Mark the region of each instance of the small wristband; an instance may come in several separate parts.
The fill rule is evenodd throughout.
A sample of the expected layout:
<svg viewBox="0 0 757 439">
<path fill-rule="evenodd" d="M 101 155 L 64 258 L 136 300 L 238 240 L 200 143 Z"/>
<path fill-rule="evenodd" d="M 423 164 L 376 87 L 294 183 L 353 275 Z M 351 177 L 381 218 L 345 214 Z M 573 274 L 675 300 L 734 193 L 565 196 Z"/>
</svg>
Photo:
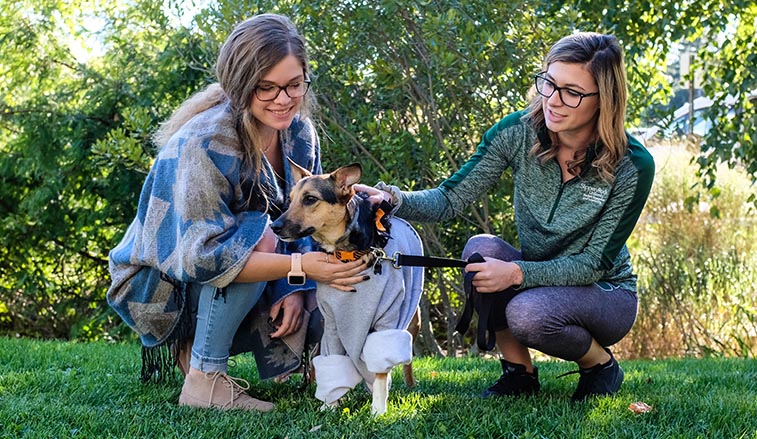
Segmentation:
<svg viewBox="0 0 757 439">
<path fill-rule="evenodd" d="M 290 270 L 287 275 L 287 281 L 289 285 L 304 285 L 306 280 L 306 274 L 302 271 L 301 260 L 301 253 L 291 253 L 291 266 Z"/>
</svg>

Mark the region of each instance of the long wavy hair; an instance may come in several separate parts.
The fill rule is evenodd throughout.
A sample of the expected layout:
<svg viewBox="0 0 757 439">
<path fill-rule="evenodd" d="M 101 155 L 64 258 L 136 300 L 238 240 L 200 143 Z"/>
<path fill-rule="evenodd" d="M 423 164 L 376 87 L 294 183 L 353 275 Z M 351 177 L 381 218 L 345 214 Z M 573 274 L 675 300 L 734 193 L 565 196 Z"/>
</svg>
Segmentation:
<svg viewBox="0 0 757 439">
<path fill-rule="evenodd" d="M 187 99 L 158 130 L 154 136 L 155 143 L 162 147 L 176 131 L 194 116 L 225 101 L 230 103 L 243 154 L 243 174 L 252 180 L 252 188 L 249 197 L 254 193 L 263 197 L 265 206 L 269 206 L 267 194 L 271 189 L 263 187 L 261 182 L 263 147 L 261 130 L 250 109 L 254 91 L 262 77 L 287 56 L 292 55 L 299 60 L 305 76 L 310 76 L 309 64 L 304 39 L 287 17 L 275 14 L 266 13 L 254 16 L 237 24 L 219 51 L 215 69 L 218 82 L 214 83 Z M 311 112 L 315 102 L 310 90 L 303 98 L 299 114 L 306 118 Z"/>
<path fill-rule="evenodd" d="M 614 36 L 590 32 L 581 32 L 561 38 L 549 51 L 544 61 L 543 70 L 547 70 L 552 63 L 559 62 L 585 65 L 597 84 L 599 92 L 599 109 L 597 117 L 597 139 L 600 145 L 591 163 L 586 163 L 586 151 L 576 155 L 572 161 L 568 162 L 568 171 L 575 176 L 588 165 L 596 169 L 601 178 L 610 183 L 614 181 L 616 167 L 626 153 L 628 140 L 624 129 L 627 98 L 627 86 L 622 49 Z M 527 110 L 526 119 L 538 130 L 546 126 L 542 103 L 544 98 L 532 89 L 533 96 Z M 556 157 L 559 147 L 555 133 L 549 132 L 552 142 L 550 148 L 543 147 L 538 140 L 530 152 L 543 163 Z"/>
</svg>

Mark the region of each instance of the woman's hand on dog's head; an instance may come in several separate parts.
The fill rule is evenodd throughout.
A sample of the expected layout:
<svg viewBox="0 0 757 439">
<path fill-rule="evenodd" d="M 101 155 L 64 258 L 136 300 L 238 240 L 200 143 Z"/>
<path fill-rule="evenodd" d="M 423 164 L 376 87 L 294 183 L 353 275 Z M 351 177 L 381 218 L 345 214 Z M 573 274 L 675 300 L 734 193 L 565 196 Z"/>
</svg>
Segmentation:
<svg viewBox="0 0 757 439">
<path fill-rule="evenodd" d="M 355 192 L 363 192 L 368 194 L 368 198 L 373 205 L 380 205 L 382 201 L 386 201 L 391 203 L 392 198 L 390 193 L 378 189 L 374 187 L 361 184 L 354 184 L 353 188 Z"/>
<path fill-rule="evenodd" d="M 354 285 L 369 278 L 361 273 L 368 268 L 367 263 L 361 260 L 344 263 L 325 253 L 319 252 L 309 252 L 302 255 L 302 266 L 303 270 L 309 278 L 321 283 L 325 283 L 336 289 L 347 292 L 356 292 Z"/>
</svg>

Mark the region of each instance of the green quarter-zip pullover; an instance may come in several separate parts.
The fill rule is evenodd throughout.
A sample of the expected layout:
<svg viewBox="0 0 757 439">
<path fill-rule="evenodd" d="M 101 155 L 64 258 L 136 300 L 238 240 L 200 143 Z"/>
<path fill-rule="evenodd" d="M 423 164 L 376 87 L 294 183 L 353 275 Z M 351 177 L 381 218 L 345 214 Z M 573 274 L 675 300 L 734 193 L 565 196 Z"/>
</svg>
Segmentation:
<svg viewBox="0 0 757 439">
<path fill-rule="evenodd" d="M 630 137 L 627 153 L 617 166 L 613 185 L 603 181 L 593 167 L 587 165 L 580 175 L 564 183 L 559 165 L 555 159 L 542 164 L 528 153 L 539 135 L 529 123 L 522 120 L 525 112 L 521 111 L 507 116 L 486 132 L 475 153 L 461 169 L 434 189 L 411 192 L 401 192 L 396 215 L 406 219 L 423 222 L 435 222 L 451 218 L 491 189 L 499 180 L 506 169 L 511 168 L 514 180 L 514 212 L 523 260 L 514 261 L 523 271 L 522 288 L 553 285 L 585 285 L 602 281 L 636 292 L 636 279 L 625 243 L 633 230 L 651 189 L 654 173 L 654 163 L 650 154 L 637 140 Z M 550 144 L 545 128 L 539 138 L 542 145 Z"/>
</svg>

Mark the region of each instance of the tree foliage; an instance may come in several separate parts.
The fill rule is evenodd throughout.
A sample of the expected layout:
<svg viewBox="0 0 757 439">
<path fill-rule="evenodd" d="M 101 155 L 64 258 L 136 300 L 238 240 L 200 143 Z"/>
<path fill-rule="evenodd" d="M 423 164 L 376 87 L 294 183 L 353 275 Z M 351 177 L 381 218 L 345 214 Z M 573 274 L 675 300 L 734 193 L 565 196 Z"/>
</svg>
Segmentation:
<svg viewBox="0 0 757 439">
<path fill-rule="evenodd" d="M 716 165 L 720 162 L 726 162 L 730 167 L 744 166 L 754 183 L 757 179 L 757 66 L 757 43 L 754 38 L 757 33 L 757 1 L 742 2 L 727 10 L 728 17 L 734 25 L 731 34 L 724 38 L 712 31 L 702 34 L 711 43 L 700 50 L 700 69 L 705 72 L 704 95 L 712 97 L 715 102 L 705 116 L 714 121 L 714 128 L 703 141 L 700 158 L 700 175 L 709 189 L 715 185 L 715 175 Z M 728 114 L 726 100 L 728 96 L 736 98 L 732 117 Z M 752 196 L 751 201 L 757 201 Z"/>
<path fill-rule="evenodd" d="M 207 75 L 191 69 L 188 59 L 198 50 L 192 34 L 183 29 L 166 35 L 167 18 L 155 8 L 125 8 L 106 2 L 83 3 L 80 9 L 53 0 L 29 2 L 4 2 L 0 24 L 2 80 L 0 163 L 0 208 L 2 216 L 0 239 L 0 289 L 4 312 L 0 314 L 0 324 L 9 331 L 47 337 L 85 336 L 107 322 L 90 318 L 107 316 L 103 299 L 108 283 L 107 254 L 134 215 L 139 188 L 154 151 L 148 137 L 155 127 L 186 95 L 201 85 Z M 78 37 L 101 38 L 105 55 L 84 62 L 77 60 L 71 48 Z M 97 15 L 108 19 L 100 35 L 86 35 L 81 23 L 92 22 Z"/>
<path fill-rule="evenodd" d="M 185 2 L 111 1 L 90 0 L 73 5 L 55 0 L 2 1 L 0 60 L 0 154 L 0 330 L 47 337 L 97 337 L 114 325 L 102 299 L 108 284 L 106 252 L 116 244 L 134 214 L 139 190 L 155 152 L 149 136 L 181 101 L 211 81 L 216 50 L 235 22 L 257 12 L 272 11 L 292 16 L 309 43 L 326 169 L 358 160 L 365 166 L 365 184 L 382 180 L 411 190 L 432 187 L 460 167 L 493 122 L 526 104 L 532 79 L 551 43 L 576 29 L 615 33 L 625 47 L 631 92 L 629 119 L 633 123 L 650 103 L 666 102 L 674 85 L 664 75 L 665 59 L 677 41 L 700 39 L 713 42 L 702 46 L 702 65 L 707 67 L 706 93 L 721 99 L 757 88 L 753 34 L 757 9 L 753 1 L 722 2 L 717 0 L 683 3 L 665 0 L 599 2 L 594 0 L 560 2 L 513 0 L 500 5 L 478 0 L 339 1 L 335 0 L 217 1 L 181 25 L 174 17 L 183 14 Z M 515 242 L 508 175 L 499 187 L 454 219 L 445 223 L 418 225 L 430 255 L 458 256 L 468 236 L 487 231 Z M 742 100 L 736 118 L 728 119 L 706 140 L 703 164 L 719 160 L 745 164 L 755 177 L 754 108 Z M 452 333 L 460 291 L 457 270 L 429 271 L 429 315 L 450 349 L 459 342 Z M 102 47 L 88 59 L 77 59 L 71 51 L 71 41 Z M 733 35 L 710 50 L 725 29 Z M 103 24 L 99 29 L 84 27 L 92 22 Z"/>
</svg>

